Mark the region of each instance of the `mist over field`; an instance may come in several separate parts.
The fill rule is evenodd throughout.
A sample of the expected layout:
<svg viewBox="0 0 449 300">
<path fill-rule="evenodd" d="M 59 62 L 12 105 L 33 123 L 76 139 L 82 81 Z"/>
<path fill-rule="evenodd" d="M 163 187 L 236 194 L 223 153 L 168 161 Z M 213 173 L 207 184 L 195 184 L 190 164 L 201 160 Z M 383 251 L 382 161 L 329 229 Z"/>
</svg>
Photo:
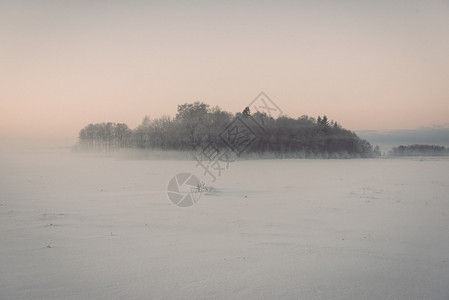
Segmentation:
<svg viewBox="0 0 449 300">
<path fill-rule="evenodd" d="M 115 156 L 71 152 L 70 148 L 18 148 L 0 151 L 0 234 L 2 241 L 0 249 L 0 299 L 156 298 L 185 299 L 199 298 L 204 299 L 342 298 L 349 299 L 444 299 L 448 297 L 449 254 L 449 198 L 449 158 L 426 157 L 359 159 L 273 159 L 232 161 L 214 183 L 197 165 L 195 160 L 184 158 Z M 168 184 L 175 174 L 190 172 L 209 187 L 191 207 L 179 207 L 170 200 L 167 193 Z"/>
</svg>

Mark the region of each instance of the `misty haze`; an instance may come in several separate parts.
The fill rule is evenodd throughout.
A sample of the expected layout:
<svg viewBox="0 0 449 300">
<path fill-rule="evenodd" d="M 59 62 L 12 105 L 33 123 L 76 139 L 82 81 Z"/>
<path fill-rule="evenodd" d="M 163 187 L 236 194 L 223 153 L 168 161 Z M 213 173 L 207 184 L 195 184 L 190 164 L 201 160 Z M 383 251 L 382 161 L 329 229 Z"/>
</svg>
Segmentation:
<svg viewBox="0 0 449 300">
<path fill-rule="evenodd" d="M 320 2 L 306 1 L 249 2 L 77 1 L 5 1 L 0 1 L 0 164 L 0 299 L 449 299 L 449 87 L 446 82 L 449 75 L 449 4 L 445 1 Z"/>
</svg>

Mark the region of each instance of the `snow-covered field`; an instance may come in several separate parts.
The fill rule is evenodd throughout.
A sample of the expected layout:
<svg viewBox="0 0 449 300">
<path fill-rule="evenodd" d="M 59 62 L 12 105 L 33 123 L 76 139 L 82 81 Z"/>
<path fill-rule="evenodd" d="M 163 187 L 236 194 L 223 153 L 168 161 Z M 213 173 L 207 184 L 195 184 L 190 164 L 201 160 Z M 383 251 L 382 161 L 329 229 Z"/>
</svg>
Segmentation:
<svg viewBox="0 0 449 300">
<path fill-rule="evenodd" d="M 68 150 L 14 151 L 3 150 L 0 155 L 0 299 L 320 299 L 449 299 L 449 160 L 441 158 L 324 160 L 270 160 L 234 162 L 213 185 L 215 190 L 202 196 L 197 204 L 188 208 L 179 208 L 169 202 L 166 191 L 168 181 L 178 172 L 194 172 L 202 179 L 200 170 L 193 161 L 169 160 L 124 160 L 72 154 Z"/>
</svg>

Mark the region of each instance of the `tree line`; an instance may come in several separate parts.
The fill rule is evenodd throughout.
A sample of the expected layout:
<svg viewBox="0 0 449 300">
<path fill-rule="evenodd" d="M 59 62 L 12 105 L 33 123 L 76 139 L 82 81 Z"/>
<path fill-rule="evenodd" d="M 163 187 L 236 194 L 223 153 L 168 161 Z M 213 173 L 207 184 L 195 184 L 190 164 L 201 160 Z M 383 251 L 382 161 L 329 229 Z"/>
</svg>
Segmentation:
<svg viewBox="0 0 449 300">
<path fill-rule="evenodd" d="M 449 149 L 443 146 L 431 145 L 423 145 L 415 144 L 406 146 L 402 145 L 393 148 L 390 154 L 394 156 L 444 156 L 449 155 Z"/>
<path fill-rule="evenodd" d="M 104 123 L 90 124 L 83 128 L 79 133 L 79 146 L 84 150 L 98 150 L 107 152 L 131 146 L 131 140 L 133 133 L 133 131 L 129 129 L 128 125 L 121 123 L 115 123 L 110 122 Z"/>
<path fill-rule="evenodd" d="M 89 124 L 79 132 L 79 148 L 87 150 L 113 151 L 124 148 L 197 151 L 211 145 L 220 150 L 224 150 L 235 145 L 230 145 L 231 141 L 240 143 L 239 149 L 244 149 L 246 154 L 254 153 L 259 154 L 272 153 L 280 157 L 369 157 L 377 155 L 370 143 L 361 139 L 353 132 L 343 128 L 337 122 L 330 120 L 326 116 L 314 118 L 306 115 L 296 118 L 284 116 L 273 118 L 262 112 L 251 113 L 250 109 L 246 108 L 240 113 L 233 114 L 225 111 L 217 106 L 213 107 L 201 102 L 196 102 L 178 105 L 176 117 L 172 118 L 168 116 L 152 119 L 146 116 L 138 127 L 131 130 L 126 124 L 116 123 L 107 123 Z"/>
</svg>

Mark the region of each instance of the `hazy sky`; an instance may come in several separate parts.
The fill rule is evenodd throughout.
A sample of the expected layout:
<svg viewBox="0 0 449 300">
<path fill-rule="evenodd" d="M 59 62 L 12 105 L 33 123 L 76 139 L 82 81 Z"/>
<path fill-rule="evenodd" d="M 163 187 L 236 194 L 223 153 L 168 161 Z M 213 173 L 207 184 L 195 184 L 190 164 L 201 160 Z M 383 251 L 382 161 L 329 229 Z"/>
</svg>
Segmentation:
<svg viewBox="0 0 449 300">
<path fill-rule="evenodd" d="M 108 121 L 126 123 L 132 128 L 136 127 L 146 114 L 154 118 L 163 115 L 174 115 L 178 104 L 195 101 L 203 101 L 232 112 L 240 111 L 263 90 L 291 117 L 326 115 L 351 130 L 370 129 L 403 129 L 449 122 L 449 1 L 184 1 L 38 1 L 0 1 L 0 136 L 41 137 L 65 136 L 76 137 L 80 129 L 89 123 Z"/>
</svg>

